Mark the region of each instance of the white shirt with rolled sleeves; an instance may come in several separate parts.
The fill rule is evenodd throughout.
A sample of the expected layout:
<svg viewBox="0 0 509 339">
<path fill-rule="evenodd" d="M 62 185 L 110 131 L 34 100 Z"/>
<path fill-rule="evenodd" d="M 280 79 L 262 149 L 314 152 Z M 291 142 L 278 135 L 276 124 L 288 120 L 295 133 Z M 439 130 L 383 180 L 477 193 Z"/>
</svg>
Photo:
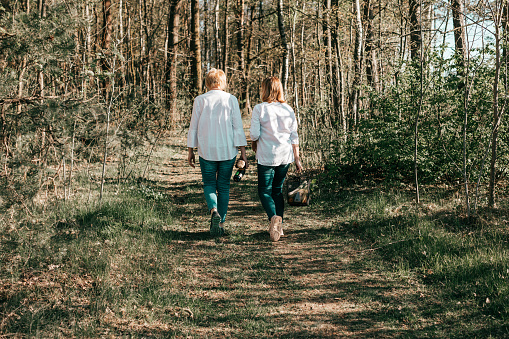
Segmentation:
<svg viewBox="0 0 509 339">
<path fill-rule="evenodd" d="M 288 164 L 294 162 L 293 144 L 299 144 L 299 139 L 297 131 L 297 122 L 294 111 L 288 104 L 276 102 L 270 103 L 264 102 L 255 106 L 252 113 L 250 132 L 251 141 L 258 141 L 256 157 L 260 165 L 269 166 L 278 166 L 284 164 Z"/>
<path fill-rule="evenodd" d="M 239 105 L 236 97 L 221 90 L 211 90 L 195 98 L 193 106 L 192 116 L 187 139 L 187 146 L 193 148 L 197 147 L 199 156 L 206 160 L 213 161 L 221 161 L 233 159 L 238 153 L 238 147 L 247 145 Z"/>
</svg>

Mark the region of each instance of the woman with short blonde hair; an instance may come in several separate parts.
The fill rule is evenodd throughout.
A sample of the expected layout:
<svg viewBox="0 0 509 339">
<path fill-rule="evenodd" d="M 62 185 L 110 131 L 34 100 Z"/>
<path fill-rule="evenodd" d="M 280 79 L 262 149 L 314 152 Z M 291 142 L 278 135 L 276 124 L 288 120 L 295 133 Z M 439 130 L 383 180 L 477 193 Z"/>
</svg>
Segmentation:
<svg viewBox="0 0 509 339">
<path fill-rule="evenodd" d="M 226 81 L 226 76 L 223 70 L 213 68 L 206 74 L 205 83 L 207 89 L 217 88 L 223 90 L 225 90 L 227 84 Z"/>
<path fill-rule="evenodd" d="M 208 92 L 196 97 L 194 101 L 187 142 L 188 150 L 188 162 L 191 167 L 195 168 L 195 161 L 194 148 L 197 146 L 205 198 L 211 216 L 210 231 L 213 236 L 218 236 L 224 234 L 224 224 L 229 202 L 230 179 L 239 148 L 241 153 L 241 159 L 245 161 L 245 167 L 248 167 L 245 149 L 247 144 L 243 127 L 239 105 L 236 97 L 223 91 L 226 87 L 226 77 L 224 71 L 217 69 L 212 69 L 206 74 L 205 82 Z"/>
<path fill-rule="evenodd" d="M 262 103 L 255 106 L 252 113 L 250 132 L 256 154 L 258 173 L 258 193 L 263 207 L 270 221 L 269 228 L 269 234 L 272 241 L 278 241 L 283 234 L 282 226 L 284 210 L 284 198 L 282 192 L 283 184 L 290 164 L 294 161 L 298 172 L 302 170 L 299 153 L 299 140 L 297 130 L 297 121 L 293 109 L 286 103 L 281 82 L 277 77 L 269 77 L 261 82 L 261 91 Z"/>
</svg>

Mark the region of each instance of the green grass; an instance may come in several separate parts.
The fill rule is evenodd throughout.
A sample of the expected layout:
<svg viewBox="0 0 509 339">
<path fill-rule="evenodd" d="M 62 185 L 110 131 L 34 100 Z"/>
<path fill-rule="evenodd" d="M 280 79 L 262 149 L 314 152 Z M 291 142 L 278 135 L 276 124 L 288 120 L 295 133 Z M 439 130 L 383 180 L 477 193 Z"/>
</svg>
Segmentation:
<svg viewBox="0 0 509 339">
<path fill-rule="evenodd" d="M 273 247 L 262 230 L 245 227 L 246 214 L 262 215 L 259 206 L 246 208 L 228 238 L 211 239 L 206 228 L 206 216 L 192 216 L 204 207 L 199 184 L 182 185 L 181 196 L 175 197 L 156 182 L 146 180 L 119 187 L 111 182 L 103 203 L 86 203 L 86 197 L 36 210 L 33 216 L 23 216 L 22 211 L 0 221 L 0 335 L 30 337 L 201 337 L 340 337 L 349 333 L 353 337 L 452 337 L 504 337 L 509 335 L 509 231 L 503 213 L 488 216 L 471 225 L 455 214 L 452 198 L 428 196 L 421 206 L 415 207 L 409 192 L 381 187 L 351 187 L 331 193 L 326 187 L 316 191 L 313 206 L 290 210 L 290 223 L 309 222 L 291 230 L 283 242 Z M 256 200 L 254 178 L 250 177 L 235 187 L 245 201 Z M 335 326 L 336 330 L 325 330 L 319 326 Z M 315 310 L 325 304 L 332 309 Z"/>
<path fill-rule="evenodd" d="M 461 325 L 463 329 L 456 328 L 449 333 L 449 337 L 460 337 L 466 333 L 468 337 L 509 336 L 509 230 L 507 222 L 503 217 L 490 215 L 489 219 L 479 219 L 474 223 L 468 223 L 453 212 L 456 208 L 450 205 L 437 206 L 432 203 L 434 197 L 428 195 L 427 200 L 418 207 L 412 204 L 412 196 L 391 190 L 385 193 L 381 187 L 371 191 L 361 193 L 348 190 L 336 193 L 332 202 L 328 198 L 323 209 L 333 214 L 344 214 L 344 221 L 336 230 L 337 235 L 346 233 L 360 239 L 379 255 L 373 259 L 372 265 L 386 265 L 392 276 L 410 277 L 422 283 L 438 302 L 430 311 L 422 310 L 422 316 L 456 323 L 453 327 Z"/>
</svg>

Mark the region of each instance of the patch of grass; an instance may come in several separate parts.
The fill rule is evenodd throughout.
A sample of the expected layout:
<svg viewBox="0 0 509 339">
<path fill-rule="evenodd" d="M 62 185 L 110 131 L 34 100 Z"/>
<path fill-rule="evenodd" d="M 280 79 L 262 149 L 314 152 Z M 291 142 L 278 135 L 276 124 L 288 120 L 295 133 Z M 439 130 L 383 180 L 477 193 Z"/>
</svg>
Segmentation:
<svg viewBox="0 0 509 339">
<path fill-rule="evenodd" d="M 503 337 L 508 335 L 507 317 L 507 248 L 508 233 L 503 210 L 476 224 L 467 224 L 455 214 L 454 194 L 437 195 L 426 193 L 427 202 L 415 208 L 410 193 L 404 189 L 373 186 L 317 189 L 311 206 L 286 209 L 285 235 L 278 244 L 268 241 L 267 222 L 256 193 L 256 173 L 253 166 L 241 183 L 232 183 L 232 203 L 227 226 L 230 236 L 212 239 L 208 231 L 208 217 L 198 174 L 186 175 L 186 182 L 164 181 L 170 170 L 166 166 L 160 178 L 155 175 L 125 186 L 109 180 L 103 203 L 88 203 L 88 197 L 75 196 L 71 201 L 33 210 L 33 216 L 22 217 L 14 212 L 0 219 L 0 335 L 24 337 L 152 337 L 171 338 L 194 337 L 279 337 L 283 338 L 336 337 Z"/>
<path fill-rule="evenodd" d="M 343 217 L 335 232 L 336 236 L 350 235 L 361 240 L 384 261 L 390 275 L 404 279 L 415 279 L 428 288 L 435 301 L 439 306 L 430 310 L 421 309 L 421 317 L 452 321 L 459 323 L 467 323 L 466 319 L 473 319 L 468 325 L 471 331 L 479 336 L 493 335 L 497 337 L 509 334 L 509 246 L 509 230 L 501 212 L 498 216 L 491 216 L 489 222 L 478 222 L 474 224 L 467 224 L 464 219 L 454 214 L 454 210 L 447 199 L 442 199 L 443 205 L 435 203 L 432 195 L 427 196 L 427 201 L 416 207 L 412 202 L 412 196 L 400 193 L 388 194 L 381 187 L 368 190 L 349 189 L 323 198 L 328 211 L 332 214 L 337 213 Z M 462 331 L 456 328 L 450 335 L 459 337 Z M 372 265 L 380 265 L 375 257 Z M 330 201 L 338 201 L 337 205 Z"/>
<path fill-rule="evenodd" d="M 0 311 L 3 315 L 0 327 L 0 333 L 22 333 L 29 336 L 52 337 L 59 333 L 64 336 L 94 336 L 110 333 L 128 333 L 133 326 L 143 328 L 144 322 L 161 324 L 146 330 L 171 335 L 178 332 L 178 323 L 189 317 L 180 309 L 193 307 L 195 303 L 182 293 L 172 282 L 186 277 L 178 269 L 182 258 L 175 249 L 168 248 L 169 237 L 161 233 L 162 228 L 173 225 L 173 217 L 164 196 L 142 185 L 123 190 L 117 195 L 109 195 L 101 205 L 56 208 L 54 214 L 41 221 L 26 221 L 15 228 L 2 224 L 2 244 L 0 252 L 3 268 L 0 274 Z M 132 333 L 146 333 L 142 331 L 136 330 Z"/>
</svg>

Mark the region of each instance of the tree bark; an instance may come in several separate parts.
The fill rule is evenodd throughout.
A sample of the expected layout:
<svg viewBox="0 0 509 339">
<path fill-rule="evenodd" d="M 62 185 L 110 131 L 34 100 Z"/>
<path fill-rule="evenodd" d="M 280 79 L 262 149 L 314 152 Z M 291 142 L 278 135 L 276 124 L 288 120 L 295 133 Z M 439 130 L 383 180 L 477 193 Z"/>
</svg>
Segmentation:
<svg viewBox="0 0 509 339">
<path fill-rule="evenodd" d="M 321 52 L 322 48 L 322 33 L 320 27 L 322 26 L 318 23 L 321 21 L 322 12 L 321 10 L 322 6 L 317 6 L 317 10 L 316 17 L 317 15 L 316 24 L 316 35 L 319 54 L 318 59 L 317 82 L 317 86 L 314 87 L 317 88 L 318 86 L 318 91 L 319 95 L 318 97 L 318 101 L 321 102 L 323 101 L 323 97 L 322 74 Z"/>
<path fill-rule="evenodd" d="M 451 0 L 451 4 L 453 20 L 455 43 L 455 52 L 457 59 L 457 67 L 458 75 L 463 78 L 465 73 L 464 69 L 465 65 L 467 49 L 466 42 L 466 31 L 464 19 L 464 0 Z"/>
<path fill-rule="evenodd" d="M 499 110 L 499 106 L 498 102 L 499 98 L 499 92 L 498 85 L 500 77 L 501 62 L 500 51 L 500 42 L 501 38 L 500 33 L 500 26 L 495 22 L 495 68 L 495 73 L 493 81 L 493 127 L 491 141 L 491 154 L 490 171 L 489 182 L 488 203 L 488 207 L 493 208 L 495 207 L 495 196 L 496 174 L 496 166 L 498 143 L 498 134 L 500 123 Z"/>
<path fill-rule="evenodd" d="M 281 39 L 281 46 L 283 55 L 282 64 L 281 76 L 281 80 L 283 87 L 284 92 L 286 93 L 289 74 L 289 48 L 286 33 L 284 22 L 283 4 L 283 0 L 277 0 L 277 7 L 278 27 Z"/>
<path fill-rule="evenodd" d="M 191 68 L 192 88 L 191 93 L 193 97 L 200 94 L 202 90 L 202 71 L 201 54 L 200 31 L 200 19 L 199 0 L 191 0 L 191 37 L 190 48 L 192 57 L 191 58 Z"/>
<path fill-rule="evenodd" d="M 228 14 L 229 10 L 230 0 L 225 0 L 225 10 L 223 22 L 223 49 L 222 60 L 223 62 L 222 67 L 225 74 L 226 76 L 228 73 L 227 67 L 228 65 L 228 54 L 229 34 L 228 29 L 229 31 L 229 25 Z"/>
<path fill-rule="evenodd" d="M 410 29 L 410 51 L 412 61 L 416 62 L 420 61 L 419 56 L 421 50 L 422 38 L 421 29 L 422 31 L 421 23 L 419 19 L 419 15 L 421 10 L 420 0 L 409 0 L 409 7 Z"/>
<path fill-rule="evenodd" d="M 42 18 L 46 17 L 46 5 L 45 0 L 38 0 L 38 6 L 39 14 L 40 18 Z"/>
<path fill-rule="evenodd" d="M 238 0 L 237 5 L 237 46 L 238 68 L 240 87 L 240 93 L 239 102 L 242 113 L 247 113 L 247 88 L 246 77 L 246 67 L 244 47 L 244 41 L 245 17 L 244 13 L 245 1 L 243 0 Z"/>
<path fill-rule="evenodd" d="M 166 95 L 167 101 L 166 105 L 169 111 L 171 125 L 173 128 L 178 120 L 177 111 L 177 61 L 177 47 L 179 40 L 180 12 L 180 7 L 182 3 L 182 0 L 170 0 L 169 6 L 168 23 L 168 53 L 169 55 L 166 67 Z"/>
<path fill-rule="evenodd" d="M 209 25 L 210 27 L 209 20 L 210 15 L 209 13 L 208 4 L 208 0 L 204 0 L 203 6 L 204 10 L 203 16 L 204 24 L 203 45 L 202 49 L 202 53 L 204 58 L 205 66 L 206 67 L 208 68 L 210 64 L 210 56 L 209 35 Z"/>
<path fill-rule="evenodd" d="M 219 19 L 220 21 L 219 12 L 219 1 L 221 0 L 215 0 L 214 17 L 214 53 L 215 59 L 214 57 L 215 64 L 214 64 L 216 68 L 220 68 L 222 63 L 221 62 L 221 42 L 219 36 Z"/>
<path fill-rule="evenodd" d="M 378 63 L 376 54 L 375 43 L 374 24 L 373 4 L 371 0 L 367 0 L 364 10 L 364 20 L 366 24 L 366 43 L 365 47 L 366 59 L 366 76 L 368 83 L 372 89 L 378 92 L 379 88 L 378 83 L 379 85 Z"/>
<path fill-rule="evenodd" d="M 110 70 L 107 57 L 110 53 L 111 43 L 112 39 L 111 35 L 112 31 L 112 25 L 111 0 L 103 0 L 103 25 L 102 46 L 101 44 L 102 52 L 102 57 L 101 64 L 102 70 L 105 74 Z M 108 95 L 110 84 L 109 77 L 105 75 L 102 88 L 104 97 L 108 100 Z"/>
<path fill-rule="evenodd" d="M 353 117 L 353 122 L 356 126 L 360 119 L 359 114 L 359 99 L 360 95 L 361 75 L 362 56 L 363 48 L 363 28 L 361 18 L 360 0 L 355 0 L 355 9 L 356 29 L 355 40 L 354 63 L 354 78 L 352 86 L 352 92 L 350 100 L 350 110 Z"/>
</svg>

